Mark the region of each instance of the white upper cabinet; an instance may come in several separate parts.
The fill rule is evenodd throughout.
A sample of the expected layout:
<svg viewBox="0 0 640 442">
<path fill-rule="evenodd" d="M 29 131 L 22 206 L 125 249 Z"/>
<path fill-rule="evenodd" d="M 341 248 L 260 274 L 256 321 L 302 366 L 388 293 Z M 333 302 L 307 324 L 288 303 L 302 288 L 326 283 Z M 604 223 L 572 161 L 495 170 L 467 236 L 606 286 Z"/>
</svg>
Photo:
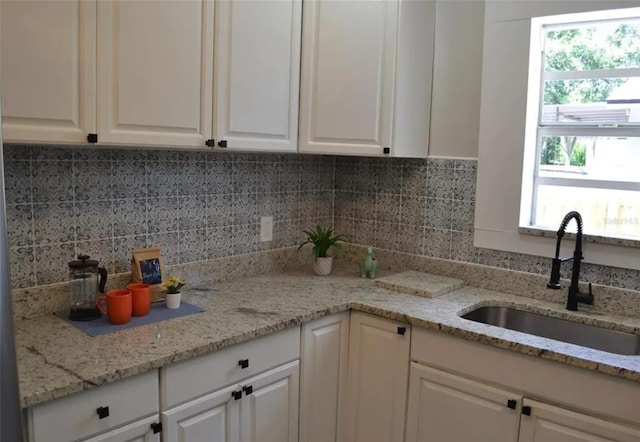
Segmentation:
<svg viewBox="0 0 640 442">
<path fill-rule="evenodd" d="M 305 3 L 303 22 L 300 124 L 300 151 L 314 153 L 423 157 L 427 156 L 428 144 L 432 71 L 435 24 L 435 2 L 423 1 L 378 0 L 347 2 L 318 0 Z"/>
<path fill-rule="evenodd" d="M 217 144 L 235 149 L 279 151 L 297 151 L 300 54 L 302 8 L 301 0 L 269 0 L 247 1 L 216 1 L 215 72 L 215 109 L 214 132 Z"/>
<path fill-rule="evenodd" d="M 83 143 L 87 142 L 87 134 L 95 131 L 96 92 L 95 87 L 95 59 L 96 3 L 91 1 L 48 1 L 12 0 L 0 2 L 2 57 L 1 69 L 2 83 L 2 116 L 3 136 L 5 141 Z"/>
<path fill-rule="evenodd" d="M 113 0 L 98 2 L 98 142 L 103 143 L 168 145 L 203 147 L 210 137 L 211 123 L 213 68 L 213 1 L 203 0 L 130 1 Z"/>
</svg>

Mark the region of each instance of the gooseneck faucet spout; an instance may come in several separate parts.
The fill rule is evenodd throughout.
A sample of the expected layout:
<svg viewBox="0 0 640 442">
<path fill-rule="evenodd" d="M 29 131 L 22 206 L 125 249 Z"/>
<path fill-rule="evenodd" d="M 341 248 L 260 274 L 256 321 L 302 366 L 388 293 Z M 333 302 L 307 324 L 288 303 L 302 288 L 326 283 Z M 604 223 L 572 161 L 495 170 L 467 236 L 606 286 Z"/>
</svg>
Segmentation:
<svg viewBox="0 0 640 442">
<path fill-rule="evenodd" d="M 552 262 L 552 267 L 550 280 L 546 287 L 557 290 L 561 288 L 560 281 L 560 270 L 562 262 L 569 261 L 573 261 L 571 279 L 571 283 L 568 291 L 567 304 L 566 309 L 573 311 L 577 311 L 578 303 L 593 304 L 593 297 L 591 289 L 591 284 L 589 284 L 589 294 L 584 294 L 579 292 L 579 278 L 581 261 L 583 258 L 582 252 L 583 230 L 583 223 L 581 215 L 576 211 L 571 211 L 565 215 L 557 232 L 557 239 L 555 255 Z M 573 257 L 563 258 L 559 257 L 561 242 L 568 224 L 573 218 L 576 222 L 577 226 L 577 232 L 574 252 Z"/>
</svg>

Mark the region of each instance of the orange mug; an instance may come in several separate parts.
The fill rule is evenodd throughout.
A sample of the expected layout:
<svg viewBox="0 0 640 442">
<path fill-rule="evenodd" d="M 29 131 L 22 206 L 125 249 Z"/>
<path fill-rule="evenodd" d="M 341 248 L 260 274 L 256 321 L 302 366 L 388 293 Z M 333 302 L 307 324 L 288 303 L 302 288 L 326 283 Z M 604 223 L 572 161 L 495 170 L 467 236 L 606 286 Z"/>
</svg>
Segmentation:
<svg viewBox="0 0 640 442">
<path fill-rule="evenodd" d="M 138 283 L 130 284 L 126 287 L 132 292 L 132 312 L 133 316 L 144 316 L 148 314 L 150 310 L 151 304 L 151 286 L 148 284 Z"/>
<path fill-rule="evenodd" d="M 99 296 L 96 303 L 99 310 L 108 317 L 110 323 L 117 325 L 126 324 L 131 320 L 132 314 L 132 295 L 130 290 L 111 290 L 106 295 Z M 103 302 L 106 302 L 106 310 L 103 304 Z"/>
</svg>

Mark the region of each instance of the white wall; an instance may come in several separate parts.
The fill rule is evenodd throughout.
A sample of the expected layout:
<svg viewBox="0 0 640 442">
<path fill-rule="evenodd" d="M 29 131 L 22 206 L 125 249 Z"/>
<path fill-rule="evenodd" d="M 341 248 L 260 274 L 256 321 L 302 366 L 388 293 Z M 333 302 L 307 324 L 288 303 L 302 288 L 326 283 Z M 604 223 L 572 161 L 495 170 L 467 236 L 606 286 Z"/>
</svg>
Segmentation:
<svg viewBox="0 0 640 442">
<path fill-rule="evenodd" d="M 480 115 L 479 150 L 474 246 L 545 256 L 553 254 L 555 239 L 535 237 L 518 233 L 525 125 L 530 29 L 530 18 L 551 15 L 640 6 L 640 1 L 591 0 L 587 1 L 545 1 L 512 0 L 508 1 L 487 1 L 485 7 L 483 59 Z M 640 269 L 637 249 L 589 243 L 585 247 L 585 261 L 621 267 Z"/>
<path fill-rule="evenodd" d="M 482 40 L 484 21 L 484 1 L 480 0 L 454 1 L 450 0 L 437 1 L 431 123 L 429 156 L 462 157 L 477 157 L 480 104 L 482 58 Z"/>
</svg>

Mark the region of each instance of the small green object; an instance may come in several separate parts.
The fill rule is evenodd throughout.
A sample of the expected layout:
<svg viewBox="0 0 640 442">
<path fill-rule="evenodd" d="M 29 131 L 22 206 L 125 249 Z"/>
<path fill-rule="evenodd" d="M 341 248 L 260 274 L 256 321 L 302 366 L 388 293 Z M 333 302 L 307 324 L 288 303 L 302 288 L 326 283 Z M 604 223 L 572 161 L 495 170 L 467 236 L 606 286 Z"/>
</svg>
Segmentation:
<svg viewBox="0 0 640 442">
<path fill-rule="evenodd" d="M 372 254 L 372 248 L 373 247 L 369 246 L 366 253 L 364 258 L 359 262 L 360 270 L 360 276 L 363 278 L 369 278 L 373 279 L 376 277 L 376 273 L 378 265 L 378 263 Z"/>
</svg>

